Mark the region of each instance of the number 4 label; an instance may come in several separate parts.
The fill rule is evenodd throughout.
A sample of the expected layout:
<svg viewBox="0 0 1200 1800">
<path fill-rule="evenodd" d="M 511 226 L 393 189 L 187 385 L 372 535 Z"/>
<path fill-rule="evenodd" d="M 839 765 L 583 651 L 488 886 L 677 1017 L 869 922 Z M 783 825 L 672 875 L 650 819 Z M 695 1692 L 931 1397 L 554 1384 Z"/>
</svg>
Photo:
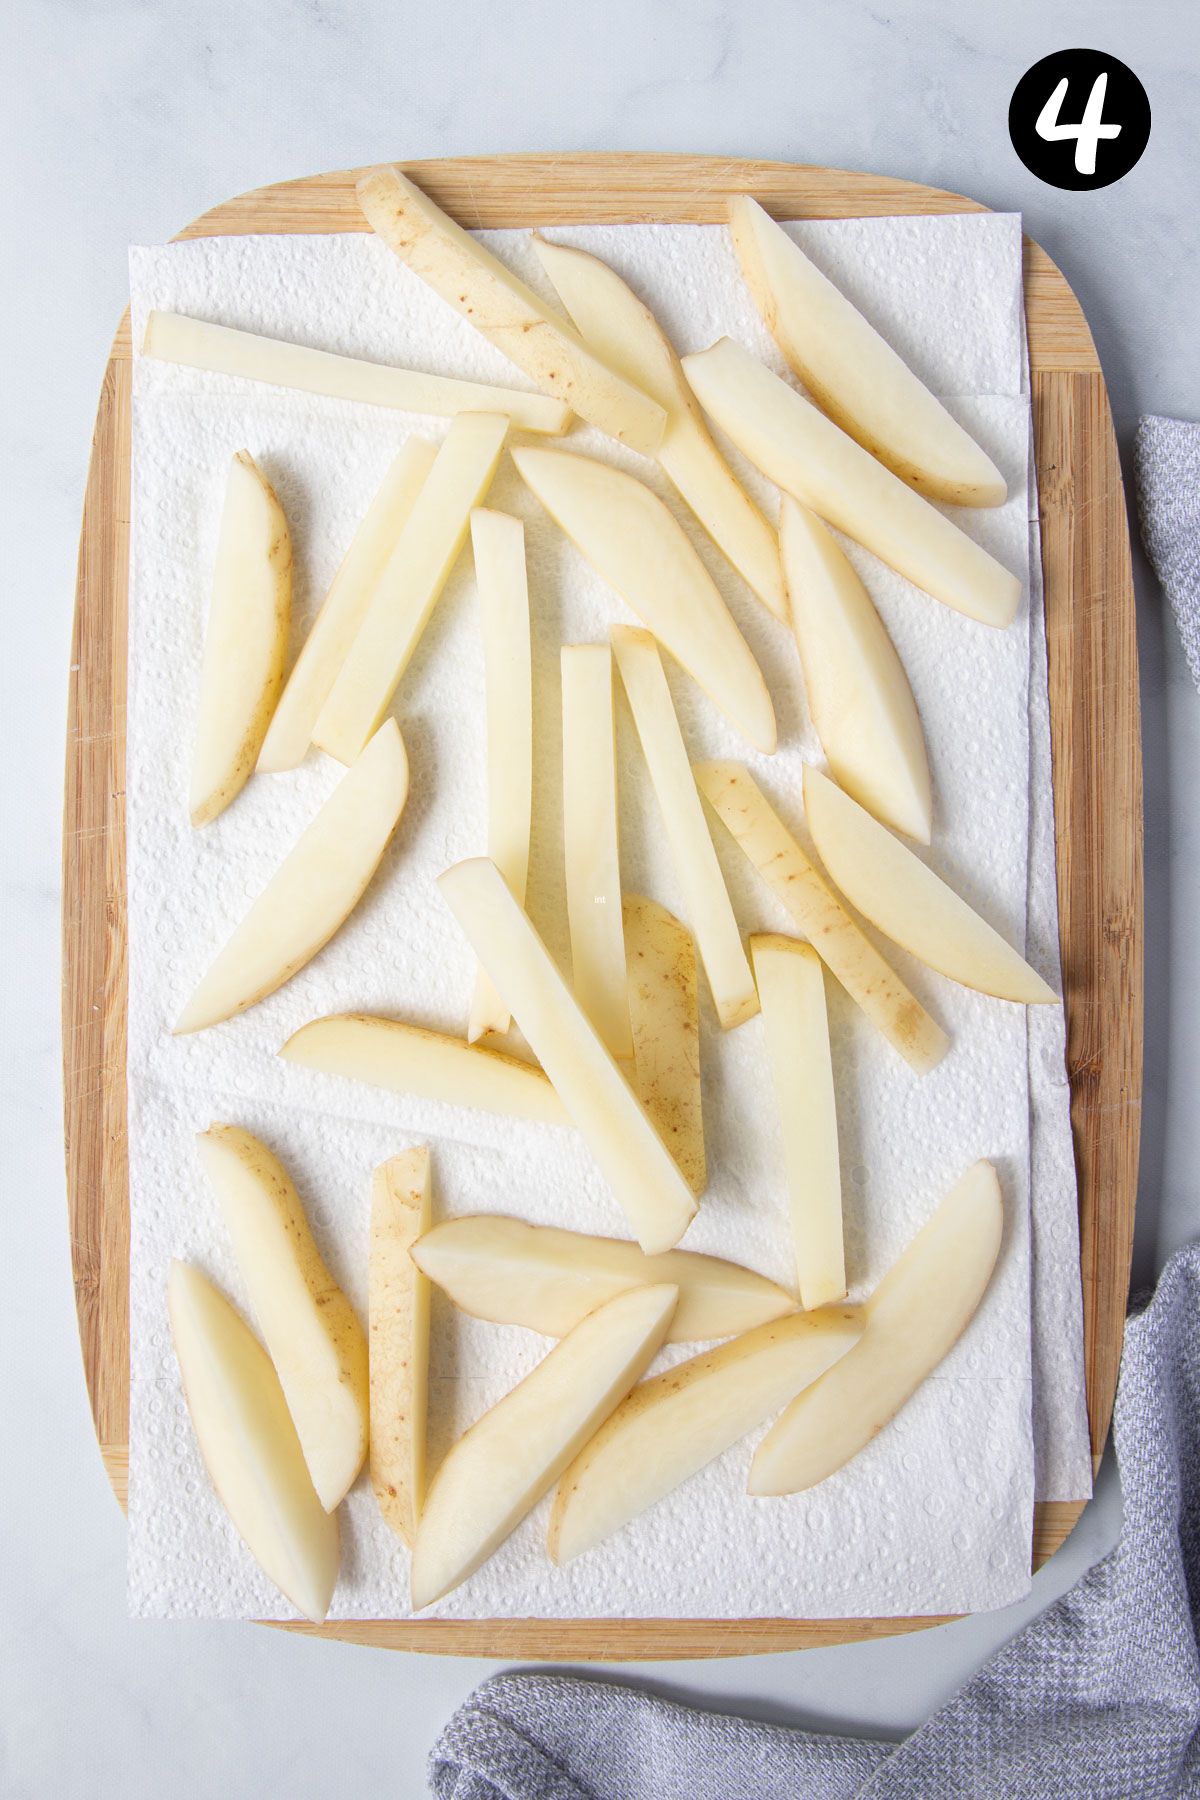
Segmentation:
<svg viewBox="0 0 1200 1800">
<path fill-rule="evenodd" d="M 1060 124 L 1060 112 L 1068 91 L 1068 77 L 1063 77 L 1057 84 L 1038 117 L 1035 128 L 1038 136 L 1048 143 L 1074 139 L 1076 144 L 1074 161 L 1076 171 L 1083 175 L 1095 175 L 1097 147 L 1101 139 L 1111 140 L 1118 137 L 1122 129 L 1119 124 L 1102 122 L 1108 79 L 1107 73 L 1100 73 L 1094 80 L 1082 118 L 1078 124 Z"/>
</svg>

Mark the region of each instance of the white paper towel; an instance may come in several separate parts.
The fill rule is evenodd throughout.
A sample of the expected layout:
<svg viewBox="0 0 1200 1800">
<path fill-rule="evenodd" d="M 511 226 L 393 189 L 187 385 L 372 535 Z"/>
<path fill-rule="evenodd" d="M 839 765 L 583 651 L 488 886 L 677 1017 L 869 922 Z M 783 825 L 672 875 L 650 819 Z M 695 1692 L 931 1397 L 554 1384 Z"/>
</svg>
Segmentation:
<svg viewBox="0 0 1200 1800">
<path fill-rule="evenodd" d="M 214 826 L 193 832 L 185 808 L 191 728 L 217 524 L 228 455 L 248 447 L 277 486 L 297 543 L 297 622 L 310 618 L 387 463 L 411 430 L 440 438 L 446 426 L 138 360 L 135 372 L 128 777 L 132 1394 L 130 1607 L 145 1615 L 288 1616 L 212 1497 L 186 1420 L 165 1320 L 164 1277 L 172 1254 L 197 1259 L 243 1307 L 247 1298 L 196 1161 L 192 1133 L 219 1118 L 261 1133 L 292 1167 L 334 1271 L 364 1306 L 369 1170 L 408 1143 L 432 1142 L 438 1211 L 510 1210 L 528 1218 L 623 1235 L 623 1219 L 575 1135 L 380 1092 L 284 1065 L 274 1052 L 299 1024 L 329 1011 L 373 1010 L 462 1030 L 474 961 L 432 884 L 444 866 L 485 846 L 485 784 L 481 654 L 469 553 L 459 562 L 399 693 L 397 709 L 413 768 L 413 790 L 395 842 L 364 902 L 329 948 L 289 985 L 240 1019 L 185 1040 L 168 1030 L 206 963 L 338 777 L 327 759 L 253 782 Z M 433 1610 L 437 1616 L 809 1616 L 970 1610 L 1003 1604 L 1026 1590 L 1033 1479 L 1030 1390 L 1030 1049 L 1024 1012 L 947 983 L 885 946 L 903 977 L 953 1035 L 952 1053 L 919 1081 L 830 983 L 852 1293 L 868 1291 L 963 1168 L 985 1154 L 1001 1168 L 1007 1220 L 1001 1263 L 977 1320 L 935 1378 L 865 1454 L 810 1496 L 752 1502 L 743 1492 L 751 1445 L 743 1444 L 608 1545 L 559 1572 L 544 1559 L 544 1504 L 482 1571 Z M 1030 543 L 1018 221 L 988 215 L 796 226 L 795 231 L 980 437 L 1010 480 L 1009 504 L 963 522 L 1017 571 L 1027 573 Z M 1029 894 L 1031 642 L 1028 611 L 1003 635 L 952 614 L 851 546 L 909 672 L 929 740 L 936 804 L 934 864 L 1014 942 L 1024 941 Z M 135 344 L 151 305 L 442 372 L 512 383 L 520 376 L 371 237 L 206 240 L 131 254 Z M 706 1014 L 703 1051 L 710 1186 L 687 1242 L 787 1277 L 790 1265 L 779 1129 L 764 1078 L 760 1020 L 723 1035 Z M 624 610 L 560 536 L 504 461 L 487 501 L 525 518 L 534 620 L 538 746 L 531 909 L 557 955 L 567 952 L 562 902 L 558 646 L 601 637 Z M 728 331 L 779 367 L 719 228 L 640 226 L 555 232 L 611 259 L 646 296 L 683 350 Z M 780 715 L 780 753 L 756 758 L 676 668 L 670 675 L 692 753 L 745 759 L 798 828 L 800 768 L 817 756 L 793 646 L 672 501 L 762 662 Z M 439 1303 L 435 1319 L 432 1459 L 547 1347 L 534 1335 L 468 1321 Z M 343 1510 L 345 1551 L 334 1616 L 405 1616 L 407 1559 L 361 1482 Z M 620 745 L 624 884 L 683 910 L 622 702 Z M 743 928 L 788 928 L 790 922 L 725 838 L 718 843 Z M 1036 1117 L 1061 1120 L 1065 1100 L 1052 1055 L 1035 1059 Z M 632 468 L 671 498 L 648 465 L 585 428 L 571 445 Z M 1079 1413 L 1078 1377 L 1048 1358 L 1038 1377 L 1062 1390 L 1055 1418 Z M 545 285 L 522 233 L 486 236 L 534 285 Z M 1078 1271 L 1045 1270 L 1078 1311 Z"/>
</svg>

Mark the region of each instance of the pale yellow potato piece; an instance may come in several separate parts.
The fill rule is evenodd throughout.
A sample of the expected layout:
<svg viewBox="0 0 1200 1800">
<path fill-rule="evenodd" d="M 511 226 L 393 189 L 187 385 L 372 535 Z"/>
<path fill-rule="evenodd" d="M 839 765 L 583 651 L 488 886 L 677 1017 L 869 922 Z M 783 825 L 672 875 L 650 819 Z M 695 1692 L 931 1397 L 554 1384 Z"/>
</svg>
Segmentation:
<svg viewBox="0 0 1200 1800">
<path fill-rule="evenodd" d="M 399 820 L 408 792 L 408 761 L 397 726 L 388 719 L 336 787 L 234 931 L 191 996 L 174 1029 L 177 1035 L 199 1030 L 243 1012 L 291 978 L 329 941 L 364 894 Z"/>
<path fill-rule="evenodd" d="M 358 202 L 370 226 L 402 261 L 535 381 L 543 391 L 566 404 L 585 419 L 644 454 L 653 455 L 663 434 L 665 414 L 658 404 L 604 365 L 585 344 L 577 332 L 469 233 L 453 221 L 394 167 L 377 167 L 357 183 Z"/>
<path fill-rule="evenodd" d="M 539 936 L 493 864 L 482 858 L 459 863 L 438 878 L 441 893 L 509 1006 L 520 1029 L 587 1144 L 643 1249 L 652 1254 L 674 1247 L 696 1213 L 696 1203 L 680 1171 L 592 1025 L 576 1001 Z"/>
<path fill-rule="evenodd" d="M 781 509 L 780 541 L 792 615 L 812 718 L 833 772 L 841 785 L 880 820 L 927 845 L 932 826 L 931 781 L 922 727 L 907 675 L 871 598 L 829 529 L 810 511 L 785 494 Z"/>
<path fill-rule="evenodd" d="M 565 645 L 561 651 L 563 758 L 563 822 L 566 893 L 574 995 L 614 1059 L 627 1061 L 633 1053 L 628 1001 L 621 897 L 612 659 L 608 644 Z"/>
<path fill-rule="evenodd" d="M 778 1495 L 809 1489 L 842 1467 L 878 1435 L 949 1352 L 971 1320 L 988 1285 L 1000 1246 L 1003 1227 L 1003 1202 L 995 1169 L 985 1160 L 969 1169 L 880 1283 L 864 1309 L 865 1329 L 861 1340 L 845 1358 L 791 1404 L 760 1444 L 752 1464 L 747 1491 L 757 1495 Z"/>
<path fill-rule="evenodd" d="M 498 414 L 464 413 L 454 419 L 374 590 L 369 606 L 314 725 L 313 742 L 345 763 L 352 762 L 380 724 L 424 630 L 466 538 L 470 514 L 484 496 L 496 469 L 509 423 Z"/>
<path fill-rule="evenodd" d="M 623 1292 L 588 1315 L 513 1389 L 458 1440 L 436 1472 L 419 1524 L 412 1562 L 412 1601 L 415 1611 L 427 1606 L 467 1579 L 499 1547 L 544 1494 L 644 1372 L 665 1339 L 678 1293 L 672 1285 L 653 1285 Z"/>
<path fill-rule="evenodd" d="M 805 812 L 816 848 L 832 880 L 854 907 L 887 936 L 941 974 L 964 985 L 1006 1000 L 1027 1004 L 1057 1004 L 1058 996 L 1012 947 L 923 862 L 820 771 L 810 766 L 804 772 Z"/>
<path fill-rule="evenodd" d="M 703 1122 L 696 950 L 693 936 L 686 926 L 657 901 L 630 894 L 624 900 L 625 948 L 634 1062 L 631 1080 L 634 1091 L 697 1198 L 708 1184 Z"/>
<path fill-rule="evenodd" d="M 424 1146 L 396 1155 L 378 1167 L 373 1174 L 368 1271 L 368 1317 L 371 1481 L 384 1521 L 411 1547 L 425 1494 L 429 1331 L 429 1283 L 410 1253 L 418 1238 L 429 1230 L 432 1220 L 429 1150 Z"/>
<path fill-rule="evenodd" d="M 299 766 L 307 754 L 318 715 L 334 683 L 436 455 L 437 447 L 426 439 L 410 438 L 396 456 L 358 527 L 289 676 L 266 733 L 257 761 L 258 772 L 279 772 Z"/>
<path fill-rule="evenodd" d="M 595 571 L 626 603 L 755 748 L 769 754 L 776 746 L 776 723 L 771 698 L 761 671 L 718 590 L 678 521 L 660 498 L 634 476 L 588 457 L 537 448 L 518 448 L 512 454 L 519 473 Z"/>
<path fill-rule="evenodd" d="M 212 1485 L 244 1543 L 270 1581 L 298 1611 L 317 1624 L 326 1617 L 339 1571 L 339 1530 L 336 1517 L 324 1510 L 314 1489 L 279 1378 L 265 1350 L 235 1310 L 198 1269 L 174 1260 L 168 1274 L 168 1306 L 171 1331 L 190 1417 Z"/>
<path fill-rule="evenodd" d="M 280 1380 L 316 1493 L 326 1511 L 333 1512 L 353 1484 L 365 1459 L 368 1441 L 368 1359 L 366 1334 L 346 1297 L 331 1275 L 314 1239 L 294 1184 L 282 1164 L 263 1143 L 241 1127 L 218 1124 L 196 1138 L 201 1162 L 220 1207 L 260 1330 Z"/>
<path fill-rule="evenodd" d="M 292 598 L 292 547 L 286 519 L 276 494 L 247 451 L 235 452 L 227 479 L 201 671 L 189 800 L 191 823 L 199 827 L 212 821 L 230 804 L 251 774 L 282 686 Z"/>
<path fill-rule="evenodd" d="M 740 764 L 715 762 L 695 767 L 697 785 L 742 850 L 794 919 L 833 974 L 880 1032 L 918 1073 L 925 1074 L 939 1062 L 949 1046 L 949 1038 L 913 996 L 828 887 L 745 768 Z"/>
<path fill-rule="evenodd" d="M 981 623 L 1001 629 L 1012 623 L 1022 599 L 1022 582 L 920 494 L 909 487 L 811 403 L 739 345 L 724 337 L 706 351 L 683 358 L 684 371 L 702 406 L 747 457 L 775 483 L 945 605 Z"/>
<path fill-rule="evenodd" d="M 863 1329 L 856 1309 L 843 1307 L 781 1317 L 673 1367 L 636 1387 L 589 1441 L 563 1475 L 554 1498 L 547 1548 L 554 1562 L 565 1563 L 605 1540 L 755 1429 L 854 1347 Z"/>
<path fill-rule="evenodd" d="M 788 616 L 775 531 L 733 475 L 714 442 L 680 366 L 678 355 L 653 314 L 610 266 L 586 251 L 550 243 L 534 234 L 534 245 L 540 260 L 579 332 L 606 364 L 656 400 L 667 412 L 666 428 L 657 452 L 657 461 L 707 533 L 772 613 L 786 623 Z"/>
<path fill-rule="evenodd" d="M 818 269 L 791 236 L 751 197 L 745 194 L 729 200 L 729 220 L 734 245 L 750 292 L 788 363 L 823 410 L 864 447 L 913 488 L 934 499 L 965 506 L 995 506 L 1004 503 L 1007 484 L 991 459 L 844 294 Z"/>
</svg>

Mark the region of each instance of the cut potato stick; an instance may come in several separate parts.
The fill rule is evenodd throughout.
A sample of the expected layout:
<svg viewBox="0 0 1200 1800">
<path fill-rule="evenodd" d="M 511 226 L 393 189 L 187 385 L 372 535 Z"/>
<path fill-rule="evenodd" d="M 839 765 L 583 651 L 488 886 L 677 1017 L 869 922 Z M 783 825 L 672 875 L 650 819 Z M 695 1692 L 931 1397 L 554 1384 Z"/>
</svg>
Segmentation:
<svg viewBox="0 0 1200 1800">
<path fill-rule="evenodd" d="M 865 1330 L 859 1344 L 844 1359 L 790 1405 L 760 1444 L 752 1464 L 747 1491 L 757 1495 L 778 1495 L 809 1489 L 842 1467 L 880 1433 L 948 1353 L 971 1320 L 988 1285 L 1000 1247 L 1003 1224 L 1002 1198 L 995 1169 L 983 1160 L 969 1169 L 880 1283 L 864 1309 Z"/>
<path fill-rule="evenodd" d="M 482 858 L 456 864 L 438 879 L 441 892 L 500 991 L 529 1044 L 585 1140 L 646 1253 L 673 1248 L 697 1211 L 695 1200 L 661 1139 L 561 976 L 539 936 L 493 864 Z"/>
<path fill-rule="evenodd" d="M 301 1066 L 444 1103 L 559 1125 L 571 1123 L 565 1108 L 544 1073 L 525 1060 L 422 1027 L 387 1018 L 348 1014 L 319 1018 L 300 1028 L 278 1051 L 282 1057 Z"/>
<path fill-rule="evenodd" d="M 657 401 L 666 410 L 667 422 L 656 460 L 710 537 L 774 615 L 786 623 L 788 615 L 775 532 L 733 475 L 712 438 L 673 347 L 652 313 L 611 267 L 586 251 L 549 243 L 535 233 L 534 244 L 540 260 L 579 333 L 607 365 Z"/>
<path fill-rule="evenodd" d="M 554 1562 L 564 1563 L 594 1547 L 673 1490 L 762 1423 L 851 1350 L 861 1337 L 863 1327 L 856 1308 L 827 1308 L 817 1312 L 790 1315 L 760 1326 L 668 1370 L 636 1387 L 583 1448 L 561 1478 L 551 1515 L 547 1547 Z"/>
<path fill-rule="evenodd" d="M 1057 1004 L 1055 992 L 1003 938 L 924 863 L 821 772 L 810 766 L 804 770 L 805 812 L 813 840 L 830 877 L 851 904 L 887 936 L 941 974 L 964 985 L 1006 1000 L 1027 1004 Z"/>
<path fill-rule="evenodd" d="M 742 850 L 800 927 L 834 975 L 875 1026 L 920 1075 L 926 1073 L 938 1063 L 950 1045 L 948 1037 L 911 994 L 828 887 L 742 764 L 711 763 L 695 767 L 697 785 Z"/>
<path fill-rule="evenodd" d="M 931 838 L 932 802 L 929 769 L 921 723 L 908 679 L 886 629 L 861 581 L 830 531 L 813 513 L 785 494 L 781 509 L 780 542 L 792 616 L 812 718 L 833 772 L 842 786 L 882 821 L 927 845 Z"/>
<path fill-rule="evenodd" d="M 397 455 L 359 525 L 291 671 L 259 751 L 257 767 L 260 772 L 278 772 L 297 767 L 306 757 L 318 716 L 367 611 L 389 559 L 437 454 L 437 447 L 426 439 L 410 438 Z"/>
<path fill-rule="evenodd" d="M 799 1294 L 807 1310 L 844 1298 L 846 1291 L 837 1120 L 822 964 L 811 945 L 784 936 L 762 935 L 750 939 L 755 975 L 764 1018 L 767 1057 L 781 1122 Z"/>
<path fill-rule="evenodd" d="M 566 404 L 585 419 L 644 454 L 653 455 L 663 434 L 665 415 L 661 406 L 605 366 L 586 345 L 578 333 L 470 234 L 452 220 L 394 167 L 379 167 L 361 178 L 357 185 L 358 202 L 370 226 L 399 258 L 536 382 L 543 391 Z"/>
<path fill-rule="evenodd" d="M 173 1260 L 168 1277 L 168 1312 L 187 1406 L 209 1477 L 233 1524 L 266 1576 L 302 1614 L 317 1624 L 326 1618 L 340 1564 L 337 1518 L 324 1510 L 314 1489 L 280 1380 L 265 1350 L 235 1310 L 198 1269 Z"/>
<path fill-rule="evenodd" d="M 679 523 L 661 499 L 635 477 L 591 458 L 523 447 L 513 451 L 513 460 L 524 480 L 603 581 L 613 588 L 755 748 L 769 754 L 777 744 L 775 714 L 762 672 L 707 571 Z"/>
<path fill-rule="evenodd" d="M 676 1300 L 676 1288 L 657 1284 L 622 1292 L 582 1320 L 526 1377 L 459 1439 L 443 1461 L 432 1483 L 418 1529 L 412 1564 L 412 1604 L 419 1611 L 467 1579 L 515 1529 L 640 1377 L 665 1339 Z"/>
<path fill-rule="evenodd" d="M 1022 582 L 921 495 L 909 487 L 802 396 L 740 346 L 725 337 L 706 351 L 682 359 L 685 373 L 703 407 L 750 460 L 771 480 L 946 606 L 1000 630 L 1012 624 L 1022 597 Z"/>
<path fill-rule="evenodd" d="M 994 506 L 1004 503 L 1007 485 L 993 462 L 888 343 L 808 257 L 791 236 L 751 197 L 743 194 L 728 203 L 731 234 L 748 288 L 788 363 L 823 410 L 845 431 L 912 487 L 934 499 L 965 506 Z"/>
<path fill-rule="evenodd" d="M 328 942 L 364 894 L 401 816 L 408 791 L 408 761 L 398 728 L 391 719 L 381 727 L 323 805 L 241 921 L 193 993 L 174 1028 L 177 1035 L 199 1030 L 242 1012 L 289 980 Z"/>
<path fill-rule="evenodd" d="M 530 620 L 523 523 L 502 512 L 476 508 L 470 520 L 484 654 L 487 733 L 488 802 L 488 852 L 517 898 L 524 905 L 530 849 L 533 737 Z M 511 1016 L 483 968 L 477 971 L 467 1034 L 471 1043 L 488 1033 L 507 1033 Z"/>
<path fill-rule="evenodd" d="M 612 662 L 609 645 L 584 644 L 561 648 L 563 752 L 563 819 L 566 890 L 574 995 L 613 1058 L 628 1060 L 632 1054 L 620 881 Z"/>
<path fill-rule="evenodd" d="M 189 802 L 192 825 L 209 824 L 229 805 L 251 774 L 282 686 L 290 619 L 292 588 L 292 547 L 287 522 L 275 492 L 246 450 L 234 454 L 227 478 L 201 672 Z"/>
<path fill-rule="evenodd" d="M 343 762 L 352 762 L 381 722 L 466 538 L 470 513 L 486 492 L 498 462 L 509 422 L 497 414 L 465 413 L 454 419 L 377 585 L 366 613 L 312 731 L 314 743 Z"/>
<path fill-rule="evenodd" d="M 632 1080 L 636 1094 L 696 1197 L 702 1194 L 708 1181 L 703 1123 L 696 948 L 690 930 L 668 910 L 647 897 L 629 895 L 623 905 L 629 1005 L 634 1061 Z"/>
<path fill-rule="evenodd" d="M 758 1011 L 758 998 L 753 977 L 692 771 L 656 642 L 651 632 L 618 626 L 611 632 L 614 650 L 660 810 L 699 954 L 722 1028 L 734 1028 Z"/>
<path fill-rule="evenodd" d="M 368 1325 L 370 1396 L 370 1471 L 374 1492 L 385 1521 L 411 1548 L 425 1493 L 429 1320 L 429 1283 L 410 1252 L 431 1224 L 430 1159 L 426 1146 L 395 1155 L 376 1169 L 373 1176 L 368 1269 Z"/>
</svg>

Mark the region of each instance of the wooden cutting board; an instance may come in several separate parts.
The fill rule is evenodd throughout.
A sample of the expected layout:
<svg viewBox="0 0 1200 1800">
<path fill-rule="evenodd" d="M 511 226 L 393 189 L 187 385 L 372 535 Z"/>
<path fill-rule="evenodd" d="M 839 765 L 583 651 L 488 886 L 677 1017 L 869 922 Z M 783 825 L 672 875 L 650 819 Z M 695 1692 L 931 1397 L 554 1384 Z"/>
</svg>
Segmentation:
<svg viewBox="0 0 1200 1800">
<path fill-rule="evenodd" d="M 1089 1418 L 1096 1461 L 1107 1437 L 1122 1341 L 1135 1205 L 1142 1072 L 1142 785 L 1134 601 L 1123 487 L 1105 385 L 1086 321 L 1066 280 L 1038 245 L 1026 240 L 1025 281 L 1047 614 L 1061 940 L 1079 1196 Z M 63 1007 L 66 1161 L 75 1289 L 85 1371 L 101 1453 L 117 1497 L 125 1504 L 128 1463 L 128 1179 L 126 1133 L 125 691 L 130 471 L 131 351 L 128 312 L 119 326 L 102 386 L 83 514 L 70 685 L 64 816 Z M 726 196 L 747 191 L 784 219 L 983 211 L 964 197 L 889 178 L 809 166 L 684 156 L 603 154 L 460 159 L 403 164 L 414 180 L 468 228 L 724 219 Z M 758 1653 L 883 1636 L 940 1622 L 928 1618 L 780 1620 L 551 1620 L 352 1622 L 286 1628 L 388 1647 L 491 1657 L 649 1659 Z M 248 192 L 206 213 L 179 236 L 341 232 L 365 229 L 354 196 L 355 171 L 341 171 Z M 1034 1565 L 1059 1548 L 1082 1510 L 1081 1503 L 1041 1503 L 1035 1511 Z"/>
</svg>

